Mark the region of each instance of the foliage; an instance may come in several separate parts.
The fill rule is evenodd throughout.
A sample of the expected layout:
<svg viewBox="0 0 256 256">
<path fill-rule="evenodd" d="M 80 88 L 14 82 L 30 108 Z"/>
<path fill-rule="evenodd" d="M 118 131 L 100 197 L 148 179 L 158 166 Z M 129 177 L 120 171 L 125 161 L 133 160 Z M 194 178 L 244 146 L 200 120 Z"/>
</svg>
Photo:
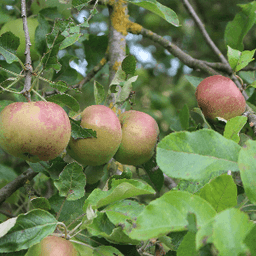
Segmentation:
<svg viewBox="0 0 256 256">
<path fill-rule="evenodd" d="M 103 104 L 109 107 L 118 115 L 125 110 L 134 109 L 145 112 L 155 118 L 160 128 L 159 140 L 153 157 L 147 163 L 137 166 L 122 165 L 114 160 L 97 168 L 100 177 L 91 178 L 94 169 L 89 166 L 82 166 L 71 158 L 65 151 L 58 157 L 47 162 L 32 163 L 10 156 L 0 149 L 0 189 L 0 223 L 0 255 L 25 255 L 29 249 L 53 232 L 70 240 L 81 255 L 241 255 L 255 255 L 256 183 L 255 152 L 256 148 L 255 64 L 254 60 L 256 35 L 253 30 L 256 19 L 256 1 L 232 1 L 232 3 L 200 0 L 193 1 L 193 8 L 187 0 L 179 1 L 156 0 L 102 1 L 75 0 L 69 1 L 27 1 L 26 15 L 37 20 L 39 25 L 35 31 L 35 48 L 40 59 L 29 63 L 29 59 L 21 60 L 16 54 L 20 39 L 11 32 L 3 33 L 0 38 L 0 112 L 12 102 L 39 101 L 45 100 L 57 103 L 66 111 L 70 118 L 73 139 L 97 137 L 96 131 L 81 127 L 80 113 L 83 108 L 95 104 Z M 245 114 L 228 120 L 221 119 L 211 120 L 205 119 L 200 109 L 196 106 L 195 89 L 204 77 L 217 74 L 231 77 L 244 95 L 247 105 Z M 3 0 L 0 9 L 0 27 L 9 21 L 20 18 L 20 1 Z M 117 38 L 110 32 L 112 27 L 126 39 L 126 49 L 121 49 L 125 55 L 122 62 L 110 63 L 114 53 L 108 48 Z M 113 23 L 121 18 L 123 22 L 117 25 Z M 111 20 L 111 10 L 116 16 Z M 30 75 L 31 83 L 26 82 Z M 115 77 L 110 75 L 114 69 Z"/>
</svg>

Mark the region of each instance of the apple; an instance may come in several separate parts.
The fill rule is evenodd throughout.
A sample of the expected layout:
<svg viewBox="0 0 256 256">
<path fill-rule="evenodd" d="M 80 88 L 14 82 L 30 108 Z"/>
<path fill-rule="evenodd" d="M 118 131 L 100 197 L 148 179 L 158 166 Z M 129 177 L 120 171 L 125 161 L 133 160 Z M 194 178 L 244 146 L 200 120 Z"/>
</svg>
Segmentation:
<svg viewBox="0 0 256 256">
<path fill-rule="evenodd" d="M 40 243 L 34 245 L 30 248 L 26 254 L 26 256 L 77 256 L 79 255 L 77 251 L 73 245 L 70 241 L 60 237 L 54 236 L 48 236 L 43 239 Z"/>
<path fill-rule="evenodd" d="M 246 107 L 246 103 L 244 98 L 242 94 L 233 81 L 229 78 L 225 77 L 221 75 L 214 75 L 207 78 L 200 82 L 197 88 L 195 93 L 198 104 L 202 111 L 205 117 L 211 119 L 215 119 L 216 117 L 220 117 L 226 120 L 228 120 L 232 118 L 240 115 L 244 112 Z"/>
<path fill-rule="evenodd" d="M 121 144 L 117 152 L 114 157 L 117 161 L 123 164 L 138 166 L 146 162 L 153 156 L 159 133 L 159 128 L 157 123 L 154 118 L 147 114 L 146 113 L 134 110 L 130 110 L 120 114 L 119 118 L 122 128 L 122 139 Z"/>
<path fill-rule="evenodd" d="M 114 111 L 107 107 L 103 105 L 93 105 L 84 109 L 81 115 L 81 126 L 84 128 L 88 128 L 96 131 L 97 135 L 97 138 L 93 138 L 77 139 L 71 138 L 67 151 L 70 156 L 78 162 L 84 165 L 97 166 L 102 165 L 106 163 L 113 157 L 117 150 L 121 142 L 122 137 L 122 133 L 121 126 L 119 120 Z"/>
<path fill-rule="evenodd" d="M 0 114 L 0 146 L 3 150 L 12 155 L 31 162 L 46 161 L 56 158 L 67 146 L 71 135 L 71 127 L 68 115 L 66 113 L 63 108 L 56 104 L 51 102 L 37 101 L 39 102 L 20 102 L 12 103 L 5 107 Z"/>
<path fill-rule="evenodd" d="M 20 44 L 18 48 L 16 53 L 19 58 L 23 61 L 25 60 L 25 54 L 24 56 L 25 50 L 25 36 L 23 28 L 23 22 L 21 18 L 19 19 L 12 20 L 4 24 L 0 32 L 0 36 L 1 35 L 6 32 L 11 32 L 20 39 Z M 28 18 L 27 21 L 28 26 L 28 30 L 30 37 L 31 46 L 30 49 L 31 59 L 34 60 L 38 60 L 39 56 L 36 50 L 35 45 L 35 31 L 39 23 L 38 23 L 37 19 L 33 18 Z"/>
</svg>

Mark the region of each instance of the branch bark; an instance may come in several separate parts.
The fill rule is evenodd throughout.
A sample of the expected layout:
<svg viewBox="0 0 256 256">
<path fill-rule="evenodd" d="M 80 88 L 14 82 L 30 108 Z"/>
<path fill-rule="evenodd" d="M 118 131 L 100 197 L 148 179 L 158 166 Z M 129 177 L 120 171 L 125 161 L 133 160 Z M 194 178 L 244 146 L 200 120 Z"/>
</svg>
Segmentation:
<svg viewBox="0 0 256 256">
<path fill-rule="evenodd" d="M 23 31 L 24 29 L 26 43 L 25 52 L 26 59 L 25 64 L 25 68 L 24 72 L 25 74 L 25 78 L 24 87 L 21 93 L 26 97 L 28 101 L 31 101 L 31 97 L 30 92 L 31 88 L 32 74 L 33 71 L 30 53 L 30 47 L 31 45 L 30 38 L 28 30 L 27 20 L 26 11 L 26 2 L 27 1 L 23 0 L 21 2 L 21 14 L 23 21 Z"/>
<path fill-rule="evenodd" d="M 24 172 L 12 181 L 2 188 L 0 190 L 0 205 L 17 190 L 25 184 L 27 180 L 32 180 L 38 173 L 29 168 L 28 170 Z"/>
<path fill-rule="evenodd" d="M 115 0 L 113 5 L 108 5 L 109 13 L 109 40 L 108 44 L 109 48 L 109 84 L 110 84 L 122 62 L 125 57 L 126 53 L 126 40 L 125 38 L 127 34 L 126 25 L 129 21 L 127 13 L 127 3 L 119 0 Z M 108 104 L 113 103 L 113 104 L 116 102 L 112 94 L 108 99 Z"/>
</svg>

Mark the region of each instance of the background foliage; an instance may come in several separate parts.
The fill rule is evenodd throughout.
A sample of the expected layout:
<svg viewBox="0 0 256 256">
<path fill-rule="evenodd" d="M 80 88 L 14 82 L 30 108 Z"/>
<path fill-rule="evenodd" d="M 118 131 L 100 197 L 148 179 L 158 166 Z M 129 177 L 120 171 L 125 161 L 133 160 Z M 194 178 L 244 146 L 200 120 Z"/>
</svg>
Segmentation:
<svg viewBox="0 0 256 256">
<path fill-rule="evenodd" d="M 10 156 L 0 149 L 0 186 L 3 187 L 29 168 L 40 173 L 30 182 L 11 195 L 1 206 L 0 218 L 1 222 L 0 252 L 4 255 L 25 255 L 28 248 L 56 230 L 66 233 L 59 222 L 63 222 L 73 240 L 84 244 L 75 243 L 77 250 L 84 255 L 255 255 L 255 245 L 255 141 L 254 123 L 250 126 L 246 116 L 238 117 L 226 122 L 208 123 L 198 109 L 194 93 L 199 82 L 211 74 L 195 65 L 193 69 L 149 37 L 129 32 L 126 36 L 126 55 L 133 55 L 136 59 L 136 71 L 130 99 L 126 99 L 126 111 L 130 108 L 148 113 L 159 123 L 160 135 L 155 157 L 139 168 L 112 163 L 104 168 L 104 176 L 95 184 L 88 184 L 82 167 L 67 156 L 48 162 L 32 164 Z M 106 53 L 109 41 L 109 8 L 101 3 L 95 6 L 95 0 L 83 7 L 83 1 L 62 4 L 57 1 L 27 1 L 27 16 L 36 17 L 40 24 L 36 34 L 36 46 L 41 55 L 51 48 L 42 60 L 44 80 L 34 79 L 34 89 L 49 100 L 59 103 L 72 116 L 91 105 L 103 102 L 108 90 L 111 64 L 107 63 L 97 72 L 93 72 Z M 214 70 L 226 76 L 239 75 L 246 85 L 253 85 L 245 90 L 249 106 L 255 110 L 255 97 L 254 87 L 255 73 L 255 63 L 253 59 L 256 40 L 255 27 L 256 1 L 217 1 L 191 0 L 190 2 L 212 40 L 229 62 L 229 68 L 211 66 Z M 157 1 L 175 12 L 180 26 L 168 22 L 170 14 L 163 18 L 154 13 L 157 3 L 152 0 L 154 8 L 147 2 L 130 0 L 128 4 L 128 12 L 130 20 L 166 39 L 194 58 L 209 63 L 220 63 L 219 58 L 208 45 L 194 20 L 185 7 L 186 1 Z M 24 95 L 6 92 L 13 76 L 8 70 L 18 74 L 23 70 L 19 63 L 0 56 L 0 82 L 3 89 L 0 95 L 0 109 L 13 101 L 25 101 Z M 20 1 L 3 0 L 0 6 L 0 26 L 11 20 L 20 17 Z M 25 82 L 22 78 L 12 89 L 20 92 Z M 64 96 L 51 92 L 55 89 L 62 93 L 73 86 L 77 87 Z M 0 54 L 7 47 L 1 37 Z M 40 100 L 39 96 L 33 93 L 32 100 Z M 59 58 L 47 62 L 46 56 Z M 32 62 L 35 70 L 40 60 Z M 86 80 L 91 73 L 93 79 Z M 138 6 L 145 4 L 146 9 Z M 56 37 L 59 43 L 57 48 Z"/>
</svg>

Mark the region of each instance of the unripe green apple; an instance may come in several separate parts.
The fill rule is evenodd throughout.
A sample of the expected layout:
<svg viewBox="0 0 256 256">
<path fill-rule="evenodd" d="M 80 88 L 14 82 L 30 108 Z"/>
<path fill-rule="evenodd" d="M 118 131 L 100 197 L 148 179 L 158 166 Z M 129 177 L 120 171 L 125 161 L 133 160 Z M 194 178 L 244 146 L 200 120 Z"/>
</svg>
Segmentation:
<svg viewBox="0 0 256 256">
<path fill-rule="evenodd" d="M 118 118 L 114 112 L 109 108 L 105 106 L 101 105 L 93 105 L 84 109 L 81 115 L 81 126 L 84 128 L 88 128 L 96 131 L 97 135 L 97 138 L 93 138 L 77 139 L 71 138 L 67 151 L 70 156 L 78 162 L 84 165 L 88 165 L 95 166 L 102 165 L 106 163 L 113 157 L 117 150 L 121 142 L 122 136 L 122 132 L 120 123 Z"/>
<path fill-rule="evenodd" d="M 149 115 L 143 112 L 138 111 L 134 110 L 130 110 L 120 114 L 119 118 L 122 128 L 122 139 L 121 144 L 117 152 L 114 157 L 117 161 L 123 164 L 138 166 L 146 162 L 153 156 L 159 133 L 159 128 L 157 122 Z"/>
<path fill-rule="evenodd" d="M 30 248 L 26 254 L 26 256 L 77 256 L 79 255 L 77 251 L 71 242 L 63 238 L 55 236 L 48 236 L 43 239 L 40 243 L 34 245 Z"/>
<path fill-rule="evenodd" d="M 23 22 L 21 18 L 19 19 L 12 20 L 4 24 L 0 32 L 0 36 L 1 35 L 6 32 L 11 32 L 20 39 L 20 44 L 18 48 L 16 53 L 19 58 L 23 61 L 25 60 L 25 54 L 24 56 L 25 50 L 25 34 L 23 28 Z M 38 60 L 39 56 L 36 50 L 35 45 L 35 31 L 39 23 L 38 23 L 37 19 L 32 18 L 28 18 L 27 20 L 29 36 L 30 36 L 30 41 L 32 45 L 31 44 L 30 49 L 31 59 L 34 60 Z"/>
<path fill-rule="evenodd" d="M 229 78 L 219 75 L 215 75 L 207 78 L 202 81 L 198 86 L 195 93 L 198 104 L 202 111 L 205 117 L 211 119 L 215 119 L 216 117 L 220 117 L 228 120 L 232 118 L 240 115 L 244 112 L 246 107 L 246 103 L 244 98 L 242 94 L 233 81 Z"/>
<path fill-rule="evenodd" d="M 71 135 L 71 127 L 69 119 L 63 108 L 56 104 L 51 102 L 37 101 L 39 102 L 19 102 L 13 103 L 5 107 L 0 114 L 0 146 L 3 150 L 12 155 L 26 160 L 31 162 L 46 161 L 56 158 L 67 146 Z"/>
</svg>

